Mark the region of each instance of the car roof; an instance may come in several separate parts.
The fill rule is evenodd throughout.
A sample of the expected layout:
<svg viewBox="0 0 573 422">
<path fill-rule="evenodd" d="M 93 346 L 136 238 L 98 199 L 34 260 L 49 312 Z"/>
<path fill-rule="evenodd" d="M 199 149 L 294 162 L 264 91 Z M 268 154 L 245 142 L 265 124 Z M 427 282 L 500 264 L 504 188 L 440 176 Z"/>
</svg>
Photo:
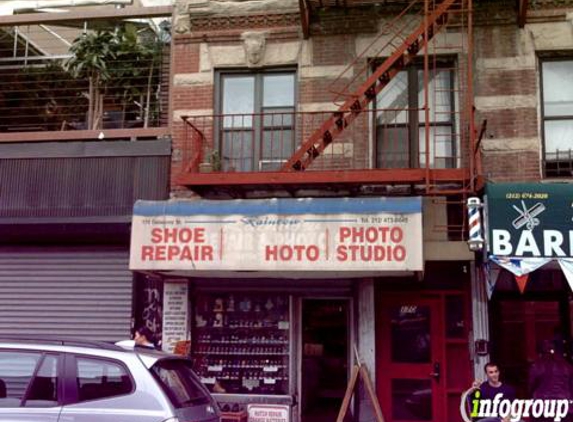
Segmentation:
<svg viewBox="0 0 573 422">
<path fill-rule="evenodd" d="M 119 342 L 116 344 L 109 342 L 95 341 L 72 337 L 58 336 L 14 335 L 0 335 L 0 348 L 11 349 L 15 348 L 29 350 L 36 350 L 88 354 L 96 356 L 120 358 L 127 355 L 138 355 L 146 367 L 151 368 L 158 360 L 175 358 L 184 359 L 186 357 L 172 355 L 167 353 L 144 347 L 135 346 L 132 342 Z"/>
<path fill-rule="evenodd" d="M 82 338 L 62 336 L 49 336 L 44 335 L 40 336 L 36 335 L 0 335 L 0 343 L 12 343 L 27 344 L 50 345 L 73 346 L 83 347 L 107 350 L 121 351 L 125 349 L 110 342 L 98 341 L 82 339 Z"/>
</svg>

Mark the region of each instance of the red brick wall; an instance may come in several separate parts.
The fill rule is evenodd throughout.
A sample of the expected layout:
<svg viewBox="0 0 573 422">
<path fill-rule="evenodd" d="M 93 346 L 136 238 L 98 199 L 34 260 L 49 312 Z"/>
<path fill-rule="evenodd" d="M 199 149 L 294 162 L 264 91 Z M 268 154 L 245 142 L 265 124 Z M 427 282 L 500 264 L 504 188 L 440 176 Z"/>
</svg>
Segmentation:
<svg viewBox="0 0 573 422">
<path fill-rule="evenodd" d="M 205 86 L 201 85 L 199 86 L 175 86 L 173 89 L 173 100 L 174 110 L 213 109 L 214 93 L 214 85 Z"/>
<path fill-rule="evenodd" d="M 533 108 L 510 108 L 506 109 L 498 109 L 479 112 L 477 116 L 479 122 L 487 118 L 487 137 L 495 139 L 500 143 L 504 141 L 504 138 L 529 138 L 538 136 L 538 123 L 537 110 Z"/>
<path fill-rule="evenodd" d="M 335 148 L 336 154 L 327 154 L 316 162 L 314 167 L 323 169 L 334 168 L 366 168 L 369 159 L 368 155 L 369 130 L 364 122 L 368 122 L 366 115 L 358 122 L 354 122 L 354 127 L 336 142 L 351 142 L 355 145 L 351 149 Z M 355 54 L 355 35 L 313 36 L 310 41 L 312 54 L 311 58 L 313 65 L 319 66 L 346 65 L 353 61 Z M 202 85 L 193 86 L 174 85 L 172 92 L 173 109 L 175 114 L 185 111 L 202 110 L 214 112 L 214 84 Z M 323 103 L 330 104 L 328 109 L 333 110 L 338 107 L 332 102 L 336 95 L 330 88 L 336 78 L 302 78 L 299 72 L 299 80 L 297 84 L 297 98 L 300 105 L 311 103 Z M 200 72 L 200 40 L 186 36 L 174 35 L 174 75 Z M 172 180 L 175 179 L 186 159 L 193 155 L 189 150 L 190 145 L 181 119 L 175 118 L 173 132 L 173 155 Z M 305 139 L 330 116 L 326 114 L 299 116 L 298 124 L 303 123 Z M 234 35 L 227 32 L 224 41 L 210 40 L 211 45 L 230 45 L 243 46 L 239 36 L 242 31 L 237 31 Z M 267 39 L 267 47 L 273 43 L 280 43 L 281 39 L 274 39 Z M 178 196 L 184 191 L 173 184 L 173 189 Z M 337 87 L 345 85 L 348 79 L 343 79 L 336 82 Z M 354 85 L 361 82 L 367 74 L 367 71 Z M 348 153 L 343 157 L 339 152 L 344 151 Z M 215 31 L 209 35 L 213 37 L 218 33 Z M 298 142 L 304 138 L 298 137 Z M 285 40 L 292 42 L 292 38 Z"/>
<path fill-rule="evenodd" d="M 494 58 L 513 57 L 518 55 L 520 51 L 520 32 L 524 30 L 518 28 L 515 23 L 504 25 L 493 25 L 477 27 L 474 31 L 474 53 L 475 57 L 484 58 Z"/>
<path fill-rule="evenodd" d="M 484 173 L 490 181 L 495 181 L 499 182 L 506 181 L 534 181 L 540 179 L 539 156 L 536 152 L 527 152 L 521 151 L 519 152 L 514 152 L 498 153 L 490 152 L 484 162 Z"/>
<path fill-rule="evenodd" d="M 332 65 L 347 65 L 355 56 L 355 37 L 351 35 L 331 35 L 329 36 L 315 36 L 311 37 L 313 50 L 313 64 L 317 66 Z"/>
<path fill-rule="evenodd" d="M 178 42 L 176 37 L 175 39 L 174 48 L 174 74 L 189 73 L 194 73 L 199 71 L 200 46 L 195 42 Z"/>
<path fill-rule="evenodd" d="M 523 66 L 524 58 L 528 58 L 527 62 L 532 63 L 535 59 L 534 52 L 524 47 L 523 30 L 514 25 L 491 25 L 476 28 L 475 33 L 474 56 L 478 64 L 474 80 L 475 95 L 483 103 L 495 104 L 497 106 L 476 111 L 476 121 L 479 125 L 486 118 L 487 128 L 484 143 L 491 147 L 482 153 L 483 172 L 488 181 L 540 180 L 541 142 L 537 104 L 539 84 L 539 75 L 532 65 Z M 515 101 L 515 96 L 526 96 L 528 102 L 524 104 Z M 539 139 L 539 149 L 532 149 L 531 139 Z M 524 147 L 520 148 L 519 139 L 523 139 Z"/>
<path fill-rule="evenodd" d="M 474 95 L 484 98 L 491 97 L 497 100 L 504 96 L 537 96 L 538 76 L 534 68 L 492 67 L 485 69 L 477 67 L 474 76 Z M 514 104 L 505 108 L 476 110 L 476 121 L 478 126 L 484 118 L 488 120 L 487 141 L 503 143 L 506 139 L 539 137 L 537 109 L 529 104 Z M 522 30 L 513 25 L 482 26 L 476 29 L 474 41 L 474 60 L 479 59 L 510 59 L 524 54 Z M 522 152 L 509 150 L 505 152 L 486 152 L 483 156 L 484 174 L 492 180 L 517 179 L 524 177 L 528 180 L 539 178 L 539 153 L 535 151 Z M 312 65 L 317 66 L 346 66 L 355 59 L 355 48 L 356 34 L 342 33 L 328 35 L 314 35 L 309 39 Z M 195 73 L 200 69 L 200 52 L 199 43 L 203 41 L 219 45 L 223 44 L 241 46 L 240 34 L 243 30 L 228 30 L 224 38 L 216 39 L 218 32 L 214 31 L 204 38 L 174 34 L 174 74 Z M 214 100 L 213 84 L 196 86 L 174 86 L 172 93 L 173 109 L 176 114 L 178 110 L 208 110 L 213 108 Z M 331 102 L 336 95 L 329 90 L 334 78 L 299 78 L 297 95 L 300 104 Z M 357 163 L 368 163 L 368 126 L 355 123 L 357 130 L 345 137 L 347 142 L 353 142 L 353 160 Z M 174 125 L 174 161 L 182 155 L 181 147 L 185 144 L 183 125 L 175 120 Z M 267 41 L 267 45 L 294 40 L 273 32 Z M 462 88 L 459 96 L 463 97 L 466 83 L 460 75 Z M 460 125 L 463 131 L 469 124 L 463 119 Z M 364 80 L 366 73 L 354 83 L 354 87 Z M 465 103 L 461 97 L 459 104 L 460 112 Z M 342 79 L 336 83 L 340 87 L 348 79 Z M 341 161 L 333 155 L 332 163 Z M 458 68 L 464 72 L 463 60 Z M 305 128 L 305 135 L 312 132 L 309 128 Z M 512 165 L 501 165 L 511 160 Z M 462 145 L 462 154 L 468 148 Z M 469 164 L 463 157 L 464 165 Z M 268 28 L 271 32 L 277 28 Z"/>
<path fill-rule="evenodd" d="M 176 178 L 180 173 L 191 161 L 194 152 L 191 148 L 189 133 L 191 129 L 187 128 L 183 120 L 178 116 L 194 110 L 208 110 L 213 108 L 214 96 L 214 87 L 211 83 L 207 85 L 173 85 L 171 93 L 172 108 L 175 114 L 173 122 L 172 140 L 171 192 L 173 196 L 186 197 L 192 194 L 184 187 L 176 185 Z M 185 36 L 175 35 L 174 40 L 173 71 L 174 75 L 199 73 L 200 69 L 200 41 Z"/>
<path fill-rule="evenodd" d="M 479 72 L 478 73 L 474 83 L 475 90 L 477 95 L 484 96 L 515 95 L 535 95 L 537 91 L 538 78 L 536 72 L 532 69 L 499 69 Z"/>
</svg>

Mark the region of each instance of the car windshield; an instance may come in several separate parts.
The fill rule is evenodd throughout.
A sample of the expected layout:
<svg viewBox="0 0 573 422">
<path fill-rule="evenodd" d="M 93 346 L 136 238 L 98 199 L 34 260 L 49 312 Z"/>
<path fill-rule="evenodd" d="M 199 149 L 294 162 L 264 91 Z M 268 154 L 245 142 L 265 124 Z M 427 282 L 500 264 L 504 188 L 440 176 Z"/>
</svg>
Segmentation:
<svg viewBox="0 0 573 422">
<path fill-rule="evenodd" d="M 158 361 L 150 370 L 158 380 L 162 388 L 169 398 L 175 408 L 180 408 L 206 404 L 210 404 L 210 399 L 206 390 L 202 387 L 192 371 L 190 361 L 182 360 L 167 359 Z"/>
</svg>

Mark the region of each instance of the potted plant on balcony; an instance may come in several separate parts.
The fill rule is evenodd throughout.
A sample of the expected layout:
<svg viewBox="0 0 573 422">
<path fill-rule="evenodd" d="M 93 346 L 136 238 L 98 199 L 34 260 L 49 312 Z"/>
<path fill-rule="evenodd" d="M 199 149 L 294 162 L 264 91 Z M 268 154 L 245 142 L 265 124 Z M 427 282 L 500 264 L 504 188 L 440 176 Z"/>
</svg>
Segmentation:
<svg viewBox="0 0 573 422">
<path fill-rule="evenodd" d="M 0 95 L 2 106 L 2 112 L 0 118 L 0 130 L 17 131 L 57 131 L 67 129 L 71 121 L 84 117 L 87 109 L 85 102 L 77 98 L 69 96 L 69 92 L 75 92 L 86 88 L 84 81 L 70 80 L 68 72 L 63 69 L 61 61 L 57 60 L 49 60 L 44 66 L 26 66 L 16 72 L 9 70 L 2 70 L 3 89 Z M 33 120 L 29 116 L 34 116 Z"/>
<path fill-rule="evenodd" d="M 88 98 L 87 128 L 93 130 L 101 128 L 104 116 L 104 101 L 113 103 L 108 105 L 121 115 L 121 127 L 122 127 L 128 105 L 134 105 L 143 112 L 141 118 L 144 127 L 148 126 L 152 109 L 152 97 L 156 90 L 153 88 L 154 80 L 159 68 L 158 64 L 161 58 L 161 45 L 159 41 L 148 37 L 145 43 L 140 39 L 137 26 L 129 24 L 112 30 L 100 30 L 83 34 L 75 40 L 70 48 L 71 58 L 66 61 L 65 68 L 76 78 L 84 78 L 88 80 L 89 84 L 88 92 L 82 95 Z"/>
<path fill-rule="evenodd" d="M 88 100 L 87 128 L 92 130 L 99 128 L 103 115 L 103 101 L 107 90 L 107 86 L 112 77 L 110 70 L 109 63 L 115 61 L 118 41 L 112 32 L 108 31 L 96 31 L 98 32 L 85 33 L 74 41 L 70 49 L 72 56 L 66 63 L 67 70 L 76 78 L 86 78 L 89 83 L 89 89 L 87 94 L 84 94 Z"/>
<path fill-rule="evenodd" d="M 221 171 L 222 166 L 221 165 L 221 160 L 220 155 L 218 150 L 212 150 L 205 155 L 205 161 L 199 164 L 199 172 L 204 173 L 217 172 Z"/>
</svg>

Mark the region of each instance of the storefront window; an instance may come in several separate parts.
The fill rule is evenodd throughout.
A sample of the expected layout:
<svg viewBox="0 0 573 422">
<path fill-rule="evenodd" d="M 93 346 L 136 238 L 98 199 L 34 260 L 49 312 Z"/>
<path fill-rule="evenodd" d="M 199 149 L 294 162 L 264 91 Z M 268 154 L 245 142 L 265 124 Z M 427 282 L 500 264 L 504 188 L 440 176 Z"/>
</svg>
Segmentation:
<svg viewBox="0 0 573 422">
<path fill-rule="evenodd" d="M 199 295 L 196 302 L 193 341 L 194 368 L 206 386 L 214 393 L 247 394 L 288 394 L 289 358 L 289 334 L 290 330 L 289 311 L 289 299 L 287 295 L 267 294 L 212 294 Z"/>
</svg>

